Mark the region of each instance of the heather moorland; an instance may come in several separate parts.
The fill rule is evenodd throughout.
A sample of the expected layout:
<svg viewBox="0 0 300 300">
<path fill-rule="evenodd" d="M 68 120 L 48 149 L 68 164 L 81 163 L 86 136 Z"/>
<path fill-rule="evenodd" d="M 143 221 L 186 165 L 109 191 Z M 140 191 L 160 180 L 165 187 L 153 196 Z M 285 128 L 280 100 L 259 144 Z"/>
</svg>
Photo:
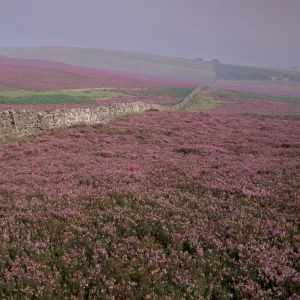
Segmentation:
<svg viewBox="0 0 300 300">
<path fill-rule="evenodd" d="M 81 1 L 77 0 L 25 1 L 0 0 L 0 300 L 292 300 L 300 300 L 300 41 L 295 32 L 300 26 L 300 1 L 206 0 L 197 1 L 145 0 Z"/>
<path fill-rule="evenodd" d="M 13 58 L 3 57 L 0 56 L 0 91 L 38 90 L 37 91 L 61 90 L 97 88 L 155 88 L 163 86 L 170 87 L 197 87 L 196 81 L 179 78 L 170 78 L 163 76 L 154 76 L 143 74 L 116 70 L 100 69 L 96 69 L 56 62 L 42 60 Z"/>
<path fill-rule="evenodd" d="M 0 145 L 0 227 L 1 235 L 0 258 L 0 297 L 6 299 L 229 299 L 299 299 L 300 288 L 299 261 L 300 231 L 299 225 L 300 121 L 294 104 L 240 98 L 215 91 L 205 90 L 203 97 L 198 96 L 189 109 L 194 112 L 150 112 L 104 125 L 74 127 Z"/>
</svg>

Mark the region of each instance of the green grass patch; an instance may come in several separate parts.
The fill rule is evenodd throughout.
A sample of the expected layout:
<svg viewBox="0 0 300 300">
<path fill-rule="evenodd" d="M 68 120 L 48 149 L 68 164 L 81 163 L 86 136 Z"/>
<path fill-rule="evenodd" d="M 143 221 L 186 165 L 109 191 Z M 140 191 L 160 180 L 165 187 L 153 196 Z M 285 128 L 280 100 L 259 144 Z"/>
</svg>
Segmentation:
<svg viewBox="0 0 300 300">
<path fill-rule="evenodd" d="M 232 96 L 233 94 L 233 92 L 225 90 L 219 90 L 217 94 L 218 97 L 224 99 L 222 98 L 227 98 Z"/>
<path fill-rule="evenodd" d="M 0 145 L 7 144 L 7 143 L 20 142 L 26 141 L 28 138 L 28 136 L 22 136 L 14 135 L 10 135 L 8 136 L 0 139 Z"/>
<path fill-rule="evenodd" d="M 206 88 L 202 89 L 194 96 L 192 100 L 188 102 L 184 109 L 188 111 L 190 111 L 202 109 L 209 109 L 213 108 L 218 105 L 222 103 L 221 101 L 215 99 L 208 93 L 212 90 L 209 88 Z"/>
<path fill-rule="evenodd" d="M 128 95 L 113 90 L 105 89 L 88 89 L 86 90 L 66 90 L 46 91 L 42 92 L 38 91 L 10 91 L 0 92 L 0 104 L 32 105 L 47 104 L 61 104 L 65 103 L 74 104 L 93 104 L 97 100 L 115 98 Z"/>
<path fill-rule="evenodd" d="M 134 114 L 135 113 L 126 113 L 128 114 L 124 114 L 117 117 L 119 118 L 116 119 L 122 120 L 126 120 L 131 118 Z"/>
<path fill-rule="evenodd" d="M 183 98 L 187 97 L 193 90 L 192 88 L 174 88 L 160 87 L 162 88 L 158 88 L 140 89 L 139 91 L 146 95 L 161 96 L 170 96 L 174 97 Z"/>
<path fill-rule="evenodd" d="M 165 107 L 171 107 L 180 103 L 180 100 L 179 102 L 175 102 L 161 103 L 160 106 Z"/>
</svg>

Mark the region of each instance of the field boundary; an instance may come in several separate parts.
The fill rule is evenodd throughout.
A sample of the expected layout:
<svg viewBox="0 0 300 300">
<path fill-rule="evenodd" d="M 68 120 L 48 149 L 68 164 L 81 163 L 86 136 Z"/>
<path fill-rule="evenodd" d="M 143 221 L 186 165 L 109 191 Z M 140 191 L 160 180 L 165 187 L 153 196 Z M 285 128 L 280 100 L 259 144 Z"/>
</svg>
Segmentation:
<svg viewBox="0 0 300 300">
<path fill-rule="evenodd" d="M 169 107 L 167 107 L 155 104 L 149 104 L 141 102 L 129 103 L 113 104 L 105 106 L 98 106 L 94 108 L 82 108 L 60 109 L 52 111 L 44 111 L 24 110 L 16 111 L 12 109 L 0 111 L 0 139 L 5 140 L 15 136 L 28 136 L 41 133 L 48 130 L 64 128 L 80 124 L 92 125 L 99 124 L 105 124 L 125 115 L 131 114 L 142 113 L 150 110 L 169 111 L 176 111 L 184 109 L 187 103 L 192 100 L 197 93 L 203 88 L 201 86 L 193 91 L 179 103 Z"/>
<path fill-rule="evenodd" d="M 174 105 L 167 108 L 167 110 L 183 110 L 187 104 L 189 102 L 195 97 L 197 93 L 201 91 L 203 88 L 203 86 L 202 86 L 195 89 L 186 97 L 180 102 L 179 103 Z"/>
</svg>

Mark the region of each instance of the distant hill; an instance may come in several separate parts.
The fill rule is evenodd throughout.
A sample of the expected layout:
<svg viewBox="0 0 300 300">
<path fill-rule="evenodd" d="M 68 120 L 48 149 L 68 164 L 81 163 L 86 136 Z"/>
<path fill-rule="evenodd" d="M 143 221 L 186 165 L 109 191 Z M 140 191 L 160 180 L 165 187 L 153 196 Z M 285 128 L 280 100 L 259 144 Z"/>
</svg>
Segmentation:
<svg viewBox="0 0 300 300">
<path fill-rule="evenodd" d="M 276 78 L 276 80 L 284 80 L 284 79 L 293 81 L 300 81 L 300 76 L 299 72 L 293 71 L 282 70 L 274 69 L 259 68 L 255 67 L 240 66 L 224 64 L 220 64 L 216 63 L 215 66 L 215 72 L 217 73 L 218 79 L 229 80 L 271 80 Z"/>
<path fill-rule="evenodd" d="M 158 79 L 165 78 L 188 81 L 198 84 L 214 84 L 217 80 L 263 80 L 270 81 L 275 78 L 282 80 L 300 81 L 300 76 L 299 72 L 293 71 L 281 70 L 253 67 L 229 65 L 227 64 L 210 62 L 197 59 L 178 58 L 156 55 L 114 50 L 102 49 L 93 49 L 73 47 L 52 46 L 46 47 L 18 47 L 0 48 L 0 56 L 28 59 L 34 59 L 37 65 L 45 64 L 49 67 L 55 67 L 50 62 L 60 63 L 89 68 L 125 72 L 126 76 L 132 73 L 136 73 L 141 77 L 144 75 L 154 77 Z"/>
<path fill-rule="evenodd" d="M 0 90 L 47 90 L 70 89 L 93 88 L 134 88 L 157 87 L 161 86 L 172 87 L 180 86 L 183 87 L 196 87 L 198 83 L 193 83 L 182 80 L 175 79 L 155 78 L 150 76 L 127 72 L 117 71 L 112 70 L 94 69 L 66 64 L 57 62 L 33 59 L 27 59 L 3 57 L 0 56 Z"/>
<path fill-rule="evenodd" d="M 122 71 L 132 72 L 160 77 L 165 77 L 202 83 L 209 84 L 213 83 L 216 78 L 212 63 L 190 59 L 178 58 L 122 51 L 101 49 L 88 49 L 72 47 L 37 47 L 33 48 L 25 47 L 17 47 L 13 48 L 0 48 L 0 55 L 8 57 L 46 60 L 65 63 L 92 68 L 97 68 Z"/>
</svg>

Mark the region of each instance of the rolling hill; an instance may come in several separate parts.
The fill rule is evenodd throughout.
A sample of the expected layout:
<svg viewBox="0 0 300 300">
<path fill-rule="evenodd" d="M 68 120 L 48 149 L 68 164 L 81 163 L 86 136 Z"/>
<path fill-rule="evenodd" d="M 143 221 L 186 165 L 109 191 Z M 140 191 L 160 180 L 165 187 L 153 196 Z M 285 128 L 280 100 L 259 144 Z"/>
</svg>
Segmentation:
<svg viewBox="0 0 300 300">
<path fill-rule="evenodd" d="M 20 47 L 0 48 L 0 89 L 63 89 L 112 87 L 119 88 L 123 87 L 178 86 L 196 86 L 201 84 L 212 85 L 216 83 L 226 85 L 240 89 L 240 85 L 258 89 L 264 94 L 281 94 L 283 89 L 289 92 L 298 90 L 300 77 L 299 73 L 295 71 L 231 65 L 220 63 L 215 63 L 193 59 L 178 58 L 147 54 L 105 49 L 92 49 L 73 47 L 51 47 Z M 271 81 L 271 77 L 285 79 L 280 81 Z M 261 90 L 260 86 L 267 86 L 270 88 Z"/>
<path fill-rule="evenodd" d="M 101 69 L 94 69 L 78 66 L 74 66 L 64 63 L 33 59 L 27 59 L 3 57 L 0 56 L 0 90 L 48 90 L 71 89 L 96 88 L 128 88 L 140 88 L 164 86 L 169 87 L 181 86 L 190 87 L 197 86 L 197 83 L 188 82 L 184 80 L 175 79 L 157 78 L 150 76 L 122 71 L 107 70 Z"/>
<path fill-rule="evenodd" d="M 271 69 L 254 67 L 240 66 L 225 64 L 215 64 L 215 71 L 218 75 L 218 79 L 229 80 L 270 80 L 274 77 L 279 78 L 286 78 L 292 81 L 300 81 L 300 75 L 298 72 L 290 70 Z"/>
<path fill-rule="evenodd" d="M 160 77 L 165 77 L 204 83 L 209 84 L 214 82 L 216 78 L 212 64 L 209 62 L 198 61 L 189 59 L 177 58 L 146 54 L 122 51 L 101 49 L 88 49 L 72 47 L 38 47 L 34 48 L 22 47 L 16 48 L 0 48 L 0 56 L 21 58 L 47 60 L 92 68 L 96 68 L 122 71 L 126 71 Z"/>
</svg>

